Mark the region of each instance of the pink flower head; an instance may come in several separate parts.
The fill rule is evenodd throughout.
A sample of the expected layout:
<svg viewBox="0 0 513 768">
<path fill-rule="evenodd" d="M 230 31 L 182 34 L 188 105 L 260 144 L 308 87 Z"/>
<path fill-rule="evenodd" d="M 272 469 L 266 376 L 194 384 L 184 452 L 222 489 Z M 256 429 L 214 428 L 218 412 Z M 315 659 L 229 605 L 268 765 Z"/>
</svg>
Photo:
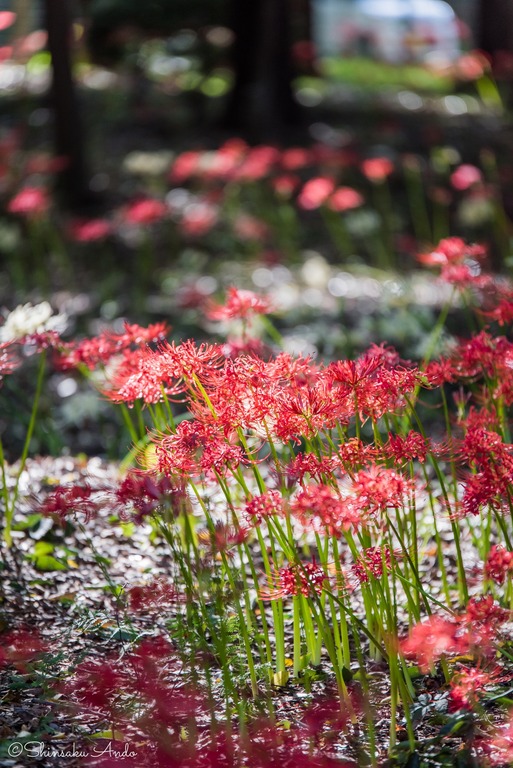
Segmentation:
<svg viewBox="0 0 513 768">
<path fill-rule="evenodd" d="M 365 514 L 352 499 L 341 497 L 332 486 L 311 483 L 304 488 L 290 504 L 291 513 L 296 517 L 304 528 L 320 532 L 326 532 L 331 536 L 340 536 L 344 531 L 361 526 L 365 521 Z"/>
<path fill-rule="evenodd" d="M 130 609 L 137 612 L 141 612 L 150 610 L 163 608 L 184 600 L 184 596 L 180 594 L 173 584 L 161 578 L 154 578 L 149 584 L 141 586 L 135 586 L 130 588 L 127 593 Z"/>
<path fill-rule="evenodd" d="M 300 148 L 291 148 L 283 150 L 281 157 L 281 164 L 284 170 L 290 171 L 299 169 L 309 164 L 312 160 L 312 154 L 308 149 Z"/>
<path fill-rule="evenodd" d="M 461 56 L 456 62 L 454 66 L 456 76 L 462 80 L 470 81 L 477 80 L 482 77 L 484 73 L 489 67 L 489 63 L 483 55 L 477 51 L 472 51 Z"/>
<path fill-rule="evenodd" d="M 389 571 L 391 564 L 391 551 L 387 548 L 375 547 L 371 547 L 364 550 L 352 566 L 352 572 L 360 583 L 368 582 L 370 578 L 380 578 L 383 573 L 383 568 Z"/>
<path fill-rule="evenodd" d="M 94 499 L 92 487 L 87 486 L 70 485 L 66 486 L 57 486 L 46 498 L 39 508 L 43 515 L 57 515 L 63 519 L 69 515 L 79 513 L 83 514 L 88 521 L 99 509 L 99 503 Z"/>
<path fill-rule="evenodd" d="M 283 506 L 283 499 L 280 493 L 275 490 L 271 490 L 259 496 L 254 496 L 246 505 L 245 510 L 249 521 L 259 524 L 265 518 L 279 514 L 282 510 Z"/>
<path fill-rule="evenodd" d="M 29 218 L 37 218 L 43 216 L 48 210 L 50 206 L 50 201 L 46 189 L 39 187 L 25 187 L 16 194 L 11 200 L 8 205 L 8 212 Z"/>
<path fill-rule="evenodd" d="M 450 237 L 444 239 L 439 242 L 435 250 L 429 253 L 422 254 L 417 257 L 418 261 L 427 266 L 437 266 L 442 267 L 452 265 L 460 265 L 464 263 L 466 259 L 474 259 L 483 257 L 486 252 L 484 246 L 475 244 L 473 245 L 468 244 L 460 238 L 456 237 Z"/>
<path fill-rule="evenodd" d="M 173 182 L 182 182 L 188 179 L 198 171 L 201 155 L 202 153 L 198 151 L 188 151 L 179 155 L 175 160 L 170 173 L 170 180 Z"/>
<path fill-rule="evenodd" d="M 266 590 L 260 590 L 259 595 L 261 599 L 266 600 L 278 599 L 284 597 L 302 595 L 308 597 L 314 594 L 320 595 L 324 588 L 327 580 L 327 575 L 321 566 L 313 558 L 312 562 L 308 562 L 290 565 L 279 570 L 275 575 L 272 581 L 270 588 Z"/>
<path fill-rule="evenodd" d="M 501 669 L 497 667 L 488 672 L 478 667 L 470 667 L 462 665 L 451 679 L 450 686 L 450 711 L 465 710 L 471 710 L 479 703 L 480 695 L 486 687 L 497 683 L 501 680 L 500 675 Z"/>
<path fill-rule="evenodd" d="M 348 187 L 339 187 L 332 194 L 328 201 L 328 207 L 337 212 L 342 212 L 354 209 L 359 207 L 364 204 L 364 199 L 361 194 L 352 188 Z"/>
<path fill-rule="evenodd" d="M 237 288 L 232 286 L 228 290 L 227 299 L 225 305 L 218 305 L 212 302 L 208 306 L 206 310 L 206 316 L 211 320 L 223 320 L 236 318 L 246 320 L 256 314 L 269 314 L 272 310 L 272 305 L 268 299 L 251 291 Z"/>
<path fill-rule="evenodd" d="M 7 29 L 15 23 L 17 15 L 15 12 L 9 11 L 0 11 L 0 31 Z"/>
<path fill-rule="evenodd" d="M 5 375 L 8 375 L 14 371 L 22 362 L 14 355 L 14 346 L 13 342 L 5 342 L 0 344 L 0 382 Z"/>
<path fill-rule="evenodd" d="M 462 164 L 451 175 L 450 180 L 453 188 L 459 191 L 464 191 L 477 184 L 482 182 L 483 179 L 481 171 L 475 166 L 468 164 Z"/>
<path fill-rule="evenodd" d="M 387 158 L 379 157 L 377 158 L 371 158 L 367 159 L 362 162 L 362 171 L 368 180 L 374 183 L 382 183 L 387 177 L 391 175 L 394 169 L 393 163 Z"/>
<path fill-rule="evenodd" d="M 83 221 L 77 221 L 72 224 L 70 229 L 70 233 L 73 240 L 83 243 L 92 242 L 97 242 L 103 240 L 110 235 L 112 228 L 111 223 L 106 219 L 92 219 Z"/>
<path fill-rule="evenodd" d="M 329 197 L 333 193 L 335 186 L 334 181 L 327 177 L 316 177 L 306 182 L 301 191 L 298 197 L 298 205 L 305 210 L 314 210 L 320 207 Z"/>
<path fill-rule="evenodd" d="M 401 641 L 400 645 L 402 653 L 409 658 L 416 659 L 422 672 L 428 672 L 439 658 L 447 654 L 459 654 L 468 651 L 468 642 L 458 634 L 458 623 L 453 619 L 445 619 L 432 614 L 427 620 L 417 624 L 411 629 L 409 636 Z"/>
<path fill-rule="evenodd" d="M 151 198 L 146 198 L 134 202 L 129 205 L 125 212 L 125 217 L 126 221 L 132 224 L 142 225 L 146 225 L 154 223 L 164 218 L 167 212 L 166 206 L 162 201 Z"/>
</svg>

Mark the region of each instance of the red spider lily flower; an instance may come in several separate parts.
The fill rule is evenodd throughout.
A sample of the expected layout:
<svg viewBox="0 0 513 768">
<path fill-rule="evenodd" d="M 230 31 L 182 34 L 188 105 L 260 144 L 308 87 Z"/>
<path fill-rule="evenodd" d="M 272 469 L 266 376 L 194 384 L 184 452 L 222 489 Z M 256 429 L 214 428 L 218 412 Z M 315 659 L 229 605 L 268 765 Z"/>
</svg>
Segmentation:
<svg viewBox="0 0 513 768">
<path fill-rule="evenodd" d="M 357 695 L 352 691 L 350 695 L 351 711 L 348 706 L 341 710 L 340 701 L 336 696 L 330 697 L 327 695 L 312 702 L 305 710 L 301 719 L 300 729 L 302 734 L 306 736 L 322 743 L 327 736 L 326 727 L 337 737 L 345 731 L 350 721 L 350 712 L 361 711 L 362 703 L 358 699 Z"/>
<path fill-rule="evenodd" d="M 347 392 L 354 391 L 363 386 L 383 364 L 383 360 L 378 355 L 371 355 L 367 353 L 355 361 L 351 360 L 343 360 L 334 362 L 329 365 L 328 370 L 333 382 L 343 387 Z"/>
<path fill-rule="evenodd" d="M 428 386 L 433 387 L 437 387 L 441 386 L 445 383 L 454 383 L 458 377 L 458 372 L 453 362 L 450 358 L 440 357 L 439 359 L 429 362 L 423 373 Z"/>
<path fill-rule="evenodd" d="M 320 430 L 334 428 L 337 421 L 343 419 L 343 414 L 337 410 L 328 384 L 321 380 L 314 386 L 303 386 L 291 388 L 290 390 L 281 392 L 276 399 L 276 433 L 283 441 L 292 440 L 299 444 L 301 437 L 313 438 Z"/>
<path fill-rule="evenodd" d="M 394 470 L 376 465 L 372 465 L 369 469 L 361 470 L 355 473 L 351 488 L 356 498 L 358 506 L 365 509 L 371 514 L 391 508 L 403 507 L 407 499 L 415 490 L 415 484 L 411 479 L 402 475 Z"/>
<path fill-rule="evenodd" d="M 49 493 L 39 507 L 40 512 L 44 515 L 52 516 L 57 515 L 62 519 L 71 514 L 75 514 L 79 513 L 85 516 L 86 521 L 98 512 L 100 508 L 100 502 L 92 496 L 94 493 L 92 488 L 88 486 L 69 485 L 71 486 L 59 486 Z"/>
<path fill-rule="evenodd" d="M 513 552 L 505 550 L 501 545 L 493 545 L 490 550 L 484 568 L 484 574 L 486 578 L 491 580 L 499 585 L 503 584 L 507 575 L 513 573 Z"/>
<path fill-rule="evenodd" d="M 366 444 L 355 436 L 339 446 L 337 450 L 338 456 L 345 470 L 351 472 L 360 467 L 374 460 L 377 456 L 377 450 L 372 446 Z"/>
<path fill-rule="evenodd" d="M 338 212 L 343 212 L 357 208 L 364 204 L 364 199 L 362 195 L 351 187 L 339 187 L 332 193 L 327 202 L 327 206 L 332 210 Z"/>
<path fill-rule="evenodd" d="M 260 524 L 264 518 L 282 514 L 283 508 L 283 499 L 280 493 L 275 490 L 271 490 L 258 496 L 254 496 L 245 506 L 245 512 L 249 521 L 254 524 Z"/>
<path fill-rule="evenodd" d="M 481 245 L 470 245 L 460 238 L 456 237 L 451 237 L 441 240 L 438 244 L 435 250 L 429 253 L 418 255 L 417 259 L 421 263 L 427 266 L 438 266 L 442 267 L 452 265 L 462 265 L 466 259 L 478 259 L 483 257 L 486 253 L 486 249 Z"/>
<path fill-rule="evenodd" d="M 149 225 L 161 220 L 167 215 L 167 207 L 162 201 L 151 198 L 147 198 L 132 202 L 124 211 L 124 219 L 129 223 L 139 225 Z"/>
<path fill-rule="evenodd" d="M 234 171 L 233 178 L 238 180 L 249 181 L 253 181 L 264 178 L 270 174 L 279 157 L 279 152 L 275 147 L 267 146 L 259 146 L 251 149 L 247 156 L 236 170 Z"/>
<path fill-rule="evenodd" d="M 483 181 L 483 177 L 481 171 L 475 166 L 468 164 L 462 164 L 451 174 L 450 181 L 453 188 L 459 191 L 463 191 Z"/>
<path fill-rule="evenodd" d="M 25 167 L 25 175 L 28 176 L 34 174 L 56 174 L 61 172 L 67 168 L 69 164 L 69 159 L 64 156 L 53 156 L 47 153 L 39 153 L 29 158 Z"/>
<path fill-rule="evenodd" d="M 217 372 L 224 362 L 221 345 L 204 343 L 197 344 L 192 340 L 187 340 L 178 345 L 165 341 L 159 344 L 157 350 L 159 354 L 163 355 L 165 363 L 169 366 L 169 374 L 187 379 L 189 383 L 197 377 L 203 381 L 207 381 L 215 376 Z"/>
<path fill-rule="evenodd" d="M 513 360 L 513 344 L 503 336 L 493 336 L 484 330 L 470 339 L 461 341 L 452 354 L 451 358 L 453 366 L 459 377 L 474 380 L 483 376 L 492 381 L 496 380 L 500 382 L 509 373 Z"/>
<path fill-rule="evenodd" d="M 198 151 L 188 151 L 177 156 L 173 164 L 170 174 L 170 181 L 179 183 L 185 181 L 195 174 L 199 167 L 199 163 L 202 153 Z"/>
<path fill-rule="evenodd" d="M 513 301 L 503 298 L 494 309 L 486 311 L 481 310 L 480 314 L 492 321 L 496 321 L 500 326 L 509 325 L 513 322 Z"/>
<path fill-rule="evenodd" d="M 338 457 L 330 457 L 326 456 L 320 457 L 313 453 L 298 453 L 294 459 L 284 467 L 284 472 L 287 478 L 293 482 L 303 484 L 306 474 L 311 478 L 320 479 L 331 475 L 336 469 L 340 468 L 340 461 Z"/>
<path fill-rule="evenodd" d="M 86 243 L 98 242 L 106 239 L 112 233 L 112 224 L 106 219 L 99 219 L 93 219 L 73 222 L 70 228 L 70 233 L 71 237 L 75 242 Z"/>
<path fill-rule="evenodd" d="M 325 587 L 328 577 L 322 567 L 313 558 L 312 562 L 308 562 L 290 565 L 279 570 L 272 579 L 272 583 L 269 589 L 259 590 L 259 597 L 263 600 L 270 600 L 293 596 L 302 595 L 309 597 L 315 594 L 320 595 Z"/>
<path fill-rule="evenodd" d="M 14 352 L 14 342 L 4 342 L 0 344 L 0 382 L 4 376 L 12 373 L 21 363 L 21 362 Z"/>
<path fill-rule="evenodd" d="M 39 187 L 26 187 L 18 192 L 10 201 L 6 209 L 11 213 L 29 218 L 40 218 L 48 212 L 50 205 L 50 200 L 46 189 Z"/>
<path fill-rule="evenodd" d="M 475 427 L 468 430 L 461 443 L 460 450 L 466 461 L 480 469 L 486 470 L 496 477 L 499 484 L 502 480 L 507 484 L 513 477 L 513 445 L 503 442 L 502 438 L 496 432 L 483 428 Z"/>
<path fill-rule="evenodd" d="M 412 430 L 405 435 L 395 434 L 389 433 L 387 442 L 383 447 L 383 454 L 388 458 L 400 463 L 410 462 L 416 459 L 424 464 L 428 453 L 431 449 L 429 439 Z"/>
<path fill-rule="evenodd" d="M 23 344 L 28 347 L 32 347 L 35 351 L 40 352 L 44 350 L 51 349 L 57 350 L 59 352 L 62 348 L 63 343 L 60 335 L 58 331 L 49 330 L 38 333 L 28 334 L 23 340 Z"/>
<path fill-rule="evenodd" d="M 400 642 L 400 648 L 405 657 L 416 660 L 421 670 L 426 673 L 433 668 L 433 663 L 445 655 L 463 654 L 467 652 L 469 647 L 468 641 L 458 633 L 459 625 L 455 619 L 444 619 L 439 616 L 432 615 L 426 621 L 416 624 L 410 631 L 409 636 Z"/>
<path fill-rule="evenodd" d="M 310 164 L 312 160 L 312 155 L 309 150 L 302 148 L 289 148 L 282 151 L 280 159 L 281 166 L 286 170 L 292 171 L 293 170 L 297 170 Z"/>
<path fill-rule="evenodd" d="M 420 370 L 401 360 L 394 349 L 374 345 L 357 360 L 338 361 L 329 365 L 326 372 L 327 380 L 332 383 L 334 388 L 332 396 L 338 407 L 340 414 L 345 413 L 350 416 L 357 411 L 362 419 L 370 417 L 378 419 L 386 412 L 390 413 L 404 407 L 406 395 L 425 383 L 424 377 Z"/>
<path fill-rule="evenodd" d="M 222 346 L 223 355 L 227 358 L 235 358 L 243 355 L 258 358 L 270 358 L 272 355 L 272 351 L 262 340 L 253 338 L 246 338 L 242 339 L 228 339 Z"/>
<path fill-rule="evenodd" d="M 308 484 L 290 504 L 290 513 L 297 518 L 304 528 L 320 532 L 326 532 L 331 536 L 340 536 L 344 531 L 362 526 L 366 518 L 364 513 L 351 498 L 342 498 L 332 486 L 321 484 Z"/>
<path fill-rule="evenodd" d="M 185 391 L 185 384 L 180 381 L 174 366 L 170 366 L 166 356 L 148 348 L 143 348 L 133 352 L 125 350 L 121 361 L 116 368 L 109 381 L 109 387 L 103 390 L 103 394 L 111 401 L 117 403 L 125 402 L 131 408 L 136 400 L 140 400 L 146 404 L 153 404 L 162 402 L 167 398 L 171 400 Z"/>
<path fill-rule="evenodd" d="M 502 509 L 502 503 L 500 499 L 501 488 L 497 486 L 496 478 L 492 472 L 488 471 L 483 471 L 471 476 L 465 483 L 463 495 L 460 503 L 451 515 L 451 519 L 460 519 L 472 515 L 476 516 L 484 509 L 490 508 L 500 512 Z"/>
<path fill-rule="evenodd" d="M 107 714 L 113 722 L 119 723 L 121 718 L 115 701 L 121 701 L 121 695 L 126 691 L 127 683 L 127 675 L 115 668 L 113 662 L 94 661 L 85 661 L 77 667 L 73 676 L 62 688 L 62 692 L 72 696 L 74 701 L 80 705 L 98 710 L 103 714 Z"/>
<path fill-rule="evenodd" d="M 204 712 L 203 701 L 194 690 L 177 684 L 177 660 L 169 643 L 163 638 L 156 637 L 143 641 L 133 652 L 125 654 L 121 660 L 115 656 L 104 661 L 85 661 L 77 667 L 72 678 L 61 689 L 80 705 L 95 709 L 121 730 L 123 724 L 134 727 L 138 733 L 148 735 L 155 734 L 155 725 L 174 730 L 187 723 L 189 719 Z M 133 705 L 134 699 L 141 705 L 134 714 Z"/>
<path fill-rule="evenodd" d="M 486 71 L 490 70 L 490 63 L 482 53 L 478 51 L 471 51 L 464 54 L 457 59 L 453 66 L 456 76 L 462 80 L 471 81 L 480 79 Z"/>
<path fill-rule="evenodd" d="M 14 12 L 10 11 L 0 11 L 0 30 L 4 30 L 8 28 L 14 24 L 18 15 Z"/>
<path fill-rule="evenodd" d="M 370 181 L 374 183 L 381 183 L 393 173 L 394 167 L 392 162 L 387 158 L 380 157 L 376 158 L 370 158 L 363 161 L 361 166 L 364 176 Z"/>
<path fill-rule="evenodd" d="M 243 153 L 236 151 L 235 152 L 226 147 L 220 147 L 218 151 L 205 152 L 200 156 L 196 171 L 196 175 L 201 175 L 202 180 L 227 180 L 233 177 L 234 172 L 241 161 Z"/>
<path fill-rule="evenodd" d="M 27 629 L 19 629 L 0 634 L 0 666 L 5 665 L 13 665 L 21 674 L 28 670 L 30 663 L 38 659 L 49 650 L 48 644 L 44 644 L 36 631 Z"/>
<path fill-rule="evenodd" d="M 185 486 L 181 483 L 173 483 L 167 476 L 159 477 L 151 473 L 133 471 L 126 476 L 114 493 L 116 509 L 121 519 L 131 519 L 137 524 L 143 523 L 144 518 L 156 512 L 169 513 L 175 518 L 187 509 L 187 497 Z M 127 515 L 127 507 L 135 510 L 131 515 Z"/>
<path fill-rule="evenodd" d="M 179 424 L 174 434 L 168 435 L 157 435 L 154 440 L 158 472 L 167 475 L 173 475 L 184 476 L 204 473 L 209 476 L 217 472 L 222 475 L 228 470 L 236 469 L 240 464 L 246 462 L 246 457 L 241 447 L 229 441 L 222 429 L 215 429 L 211 424 L 203 424 L 197 421 L 184 421 Z"/>
<path fill-rule="evenodd" d="M 236 527 L 217 520 L 213 530 L 207 529 L 203 529 L 198 532 L 198 537 L 200 544 L 208 546 L 213 557 L 217 557 L 220 553 L 233 554 L 229 551 L 247 541 L 250 534 L 250 528 L 245 526 Z"/>
<path fill-rule="evenodd" d="M 360 583 L 367 583 L 371 577 L 376 579 L 382 577 L 384 568 L 388 571 L 391 566 L 391 553 L 389 549 L 385 547 L 371 547 L 364 550 L 360 555 L 356 561 L 351 567 L 352 572 Z"/>
<path fill-rule="evenodd" d="M 83 340 L 73 344 L 64 345 L 55 360 L 56 367 L 62 370 L 84 365 L 92 371 L 100 364 L 105 366 L 112 358 L 125 350 L 144 344 L 156 343 L 163 340 L 170 330 L 166 323 L 158 323 L 152 324 L 145 328 L 138 325 L 125 323 L 124 332 L 118 334 L 110 330 L 106 330 L 95 337 Z"/>
<path fill-rule="evenodd" d="M 237 288 L 232 286 L 228 288 L 226 303 L 223 305 L 219 305 L 212 302 L 207 305 L 205 311 L 206 317 L 211 320 L 241 319 L 246 320 L 257 314 L 269 314 L 273 309 L 270 300 L 266 297 L 257 294 L 251 291 Z"/>
<path fill-rule="evenodd" d="M 291 174 L 285 174 L 277 177 L 272 180 L 271 185 L 275 192 L 280 198 L 289 199 L 302 182 L 298 176 Z"/>
<path fill-rule="evenodd" d="M 467 710 L 473 710 L 478 704 L 480 700 L 480 695 L 487 686 L 496 685 L 503 680 L 501 667 L 496 667 L 490 671 L 486 671 L 478 667 L 470 667 L 461 665 L 451 679 L 449 696 L 450 700 L 449 707 L 450 711 Z"/>
<path fill-rule="evenodd" d="M 442 265 L 440 276 L 441 281 L 463 289 L 468 287 L 472 287 L 480 289 L 485 289 L 493 284 L 493 278 L 489 275 L 484 275 L 480 273 L 480 269 L 477 265 L 461 264 L 449 264 L 447 265 Z"/>
<path fill-rule="evenodd" d="M 299 207 L 305 210 L 315 210 L 325 203 L 335 189 L 335 183 L 332 179 L 325 177 L 316 177 L 306 182 L 300 192 L 297 200 Z"/>
<path fill-rule="evenodd" d="M 488 637 L 490 632 L 493 636 L 502 624 L 511 620 L 511 611 L 506 610 L 496 603 L 491 595 L 487 595 L 482 597 L 471 598 L 468 603 L 465 611 L 459 618 L 459 622 L 478 638 L 476 642 L 480 642 L 481 635 Z"/>
<path fill-rule="evenodd" d="M 178 591 L 174 585 L 161 578 L 155 578 L 148 585 L 130 587 L 126 593 L 130 609 L 136 612 L 142 612 L 152 610 L 156 608 L 166 607 L 184 601 L 185 599 L 184 595 Z"/>
</svg>

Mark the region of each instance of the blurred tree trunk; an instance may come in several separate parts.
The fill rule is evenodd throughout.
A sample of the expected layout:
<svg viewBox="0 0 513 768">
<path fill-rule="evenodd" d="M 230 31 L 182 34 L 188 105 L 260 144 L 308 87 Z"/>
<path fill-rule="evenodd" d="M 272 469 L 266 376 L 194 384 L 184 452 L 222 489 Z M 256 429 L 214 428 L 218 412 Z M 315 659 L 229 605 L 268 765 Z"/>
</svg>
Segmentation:
<svg viewBox="0 0 513 768">
<path fill-rule="evenodd" d="M 480 0 L 478 12 L 478 38 L 477 43 L 479 48 L 493 56 L 499 51 L 513 52 L 513 0 Z"/>
<path fill-rule="evenodd" d="M 289 0 L 253 0 L 247 4 L 237 0 L 231 0 L 231 26 L 235 34 L 233 53 L 233 63 L 235 74 L 235 83 L 226 112 L 225 126 L 233 130 L 246 130 L 263 137 L 273 137 L 295 122 L 298 116 L 298 107 L 293 98 L 291 83 L 292 79 L 291 42 L 291 11 Z"/>
<path fill-rule="evenodd" d="M 92 200 L 86 181 L 83 147 L 83 138 L 77 97 L 73 80 L 70 47 L 72 36 L 71 16 L 68 0 L 44 0 L 45 24 L 48 35 L 48 47 L 52 60 L 52 84 L 50 96 L 54 120 L 54 136 L 55 150 L 58 157 L 63 159 L 64 166 L 59 177 L 60 187 L 69 206 L 78 209 L 87 205 Z"/>
</svg>

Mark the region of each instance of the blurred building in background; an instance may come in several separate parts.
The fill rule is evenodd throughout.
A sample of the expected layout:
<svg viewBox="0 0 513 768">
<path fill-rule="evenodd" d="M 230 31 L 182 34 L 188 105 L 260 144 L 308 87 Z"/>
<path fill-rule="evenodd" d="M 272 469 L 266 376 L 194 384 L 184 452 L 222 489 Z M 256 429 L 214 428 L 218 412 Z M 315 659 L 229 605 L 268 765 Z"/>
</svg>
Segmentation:
<svg viewBox="0 0 513 768">
<path fill-rule="evenodd" d="M 427 62 L 434 59 L 452 61 L 460 55 L 463 42 L 463 28 L 452 6 L 442 0 L 357 0 L 313 0 L 313 34 L 315 43 L 320 56 L 352 55 L 373 57 L 395 63 L 414 61 Z"/>
</svg>

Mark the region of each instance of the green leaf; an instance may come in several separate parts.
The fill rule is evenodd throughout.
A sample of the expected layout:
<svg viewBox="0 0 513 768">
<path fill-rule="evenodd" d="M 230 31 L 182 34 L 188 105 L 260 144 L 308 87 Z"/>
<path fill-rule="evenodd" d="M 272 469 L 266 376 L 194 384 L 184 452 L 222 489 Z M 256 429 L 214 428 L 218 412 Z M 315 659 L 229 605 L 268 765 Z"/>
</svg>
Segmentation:
<svg viewBox="0 0 513 768">
<path fill-rule="evenodd" d="M 68 566 L 63 562 L 51 555 L 42 555 L 35 558 L 34 564 L 36 569 L 40 571 L 64 571 L 68 570 Z"/>
<path fill-rule="evenodd" d="M 28 516 L 24 520 L 19 521 L 12 526 L 12 531 L 22 531 L 27 530 L 34 527 L 39 523 L 42 518 L 42 515 L 38 513 L 35 513 Z"/>
<path fill-rule="evenodd" d="M 132 522 L 123 522 L 120 526 L 124 536 L 128 537 L 126 538 L 131 538 L 135 532 L 136 528 L 135 524 Z"/>
<path fill-rule="evenodd" d="M 39 541 L 33 546 L 33 557 L 37 558 L 38 557 L 50 554 L 54 551 L 54 546 L 51 542 Z"/>
</svg>

